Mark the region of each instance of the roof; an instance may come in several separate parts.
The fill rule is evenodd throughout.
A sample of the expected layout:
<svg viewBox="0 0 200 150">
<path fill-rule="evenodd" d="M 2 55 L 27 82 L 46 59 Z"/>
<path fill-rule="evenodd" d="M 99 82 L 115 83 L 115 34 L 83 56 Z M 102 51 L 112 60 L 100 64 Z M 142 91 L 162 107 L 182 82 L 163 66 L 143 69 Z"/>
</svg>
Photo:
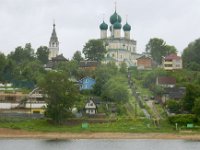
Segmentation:
<svg viewBox="0 0 200 150">
<path fill-rule="evenodd" d="M 157 77 L 158 84 L 176 84 L 176 79 L 173 77 Z"/>
<path fill-rule="evenodd" d="M 52 61 L 69 61 L 62 55 L 64 54 L 61 54 L 57 56 L 52 58 Z"/>
<path fill-rule="evenodd" d="M 98 62 L 96 61 L 80 61 L 79 66 L 82 67 L 96 67 L 98 64 Z"/>
<path fill-rule="evenodd" d="M 52 61 L 50 61 L 43 67 L 48 68 L 53 68 L 54 64 Z"/>
<path fill-rule="evenodd" d="M 137 58 L 137 60 L 140 59 L 151 59 L 151 60 L 153 59 L 149 56 L 143 55 L 142 56 Z"/>
<path fill-rule="evenodd" d="M 85 77 L 79 80 L 78 82 L 81 82 L 85 79 L 89 79 L 95 81 L 96 81 L 96 80 L 92 78 L 87 76 L 88 77 Z"/>
<path fill-rule="evenodd" d="M 168 94 L 170 99 L 179 99 L 183 98 L 186 92 L 186 88 L 185 87 L 181 87 L 177 88 L 179 87 L 175 87 L 173 88 L 165 88 L 164 90 L 166 95 L 167 94 Z"/>
<path fill-rule="evenodd" d="M 168 60 L 180 60 L 182 58 L 179 56 L 176 55 L 178 54 L 171 54 L 167 56 L 163 59 Z"/>
</svg>

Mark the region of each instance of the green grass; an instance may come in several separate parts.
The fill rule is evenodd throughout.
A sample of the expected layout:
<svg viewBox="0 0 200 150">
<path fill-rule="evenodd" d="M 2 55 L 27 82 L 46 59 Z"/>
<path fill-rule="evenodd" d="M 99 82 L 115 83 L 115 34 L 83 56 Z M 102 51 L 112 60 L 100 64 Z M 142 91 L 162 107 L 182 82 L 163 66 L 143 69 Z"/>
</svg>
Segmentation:
<svg viewBox="0 0 200 150">
<path fill-rule="evenodd" d="M 50 124 L 47 120 L 43 119 L 30 119 L 26 120 L 22 119 L 5 119 L 1 118 L 0 121 L 0 127 L 3 128 L 8 128 L 24 130 L 30 131 L 51 132 L 73 132 L 77 133 L 86 132 L 125 132 L 138 133 L 159 132 L 167 133 L 170 132 L 175 132 L 173 127 L 166 121 L 162 121 L 160 124 L 160 127 L 155 127 L 152 121 L 145 119 L 134 119 L 122 117 L 119 117 L 116 122 L 102 123 L 89 124 L 89 128 L 87 129 L 83 129 L 81 128 L 81 124 L 79 125 L 71 126 L 63 125 L 61 126 Z"/>
</svg>

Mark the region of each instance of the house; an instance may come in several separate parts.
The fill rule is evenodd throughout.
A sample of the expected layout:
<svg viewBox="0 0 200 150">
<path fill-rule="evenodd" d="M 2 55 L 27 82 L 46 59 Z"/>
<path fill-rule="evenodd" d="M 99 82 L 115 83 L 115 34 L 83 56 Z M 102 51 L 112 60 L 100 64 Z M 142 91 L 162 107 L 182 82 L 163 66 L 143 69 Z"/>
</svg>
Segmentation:
<svg viewBox="0 0 200 150">
<path fill-rule="evenodd" d="M 32 89 L 34 90 L 30 92 L 28 96 L 28 100 L 32 102 L 34 101 L 35 102 L 41 101 L 40 102 L 45 100 L 44 96 L 45 98 L 45 96 L 44 92 L 40 89 L 38 88 L 34 88 L 36 89 Z"/>
<path fill-rule="evenodd" d="M 97 113 L 97 107 L 95 103 L 91 98 L 90 100 L 88 100 L 85 106 L 85 110 L 86 114 L 91 115 L 93 115 Z"/>
<path fill-rule="evenodd" d="M 53 70 L 56 66 L 58 63 L 63 62 L 67 62 L 68 60 L 62 55 L 64 54 L 61 54 L 59 55 L 55 57 L 54 56 L 51 60 L 50 59 L 48 63 L 44 65 L 45 70 Z"/>
<path fill-rule="evenodd" d="M 90 77 L 85 77 L 86 78 L 82 78 L 80 81 L 79 79 L 80 90 L 92 90 L 95 83 L 96 83 L 95 79 L 94 79 Z"/>
<path fill-rule="evenodd" d="M 186 88 L 184 87 L 174 87 L 172 88 L 164 88 L 164 94 L 162 95 L 162 99 L 161 97 L 163 103 L 164 103 L 168 100 L 173 99 L 174 100 L 178 100 L 182 99 L 185 95 L 186 91 Z"/>
<path fill-rule="evenodd" d="M 157 86 L 166 87 L 172 88 L 175 87 L 176 83 L 176 79 L 173 77 L 161 76 L 163 77 L 157 77 L 156 80 L 156 84 Z"/>
<path fill-rule="evenodd" d="M 144 55 L 138 58 L 137 59 L 137 68 L 140 70 L 148 70 L 152 69 L 153 63 L 153 61 L 151 57 L 149 56 Z"/>
<path fill-rule="evenodd" d="M 98 62 L 96 61 L 80 61 L 79 66 L 80 68 L 87 71 L 91 71 L 95 70 L 98 64 Z"/>
<path fill-rule="evenodd" d="M 177 54 L 171 54 L 163 58 L 163 64 L 162 64 L 164 69 L 167 70 L 173 70 L 182 69 L 182 59 L 179 55 L 178 57 Z"/>
</svg>

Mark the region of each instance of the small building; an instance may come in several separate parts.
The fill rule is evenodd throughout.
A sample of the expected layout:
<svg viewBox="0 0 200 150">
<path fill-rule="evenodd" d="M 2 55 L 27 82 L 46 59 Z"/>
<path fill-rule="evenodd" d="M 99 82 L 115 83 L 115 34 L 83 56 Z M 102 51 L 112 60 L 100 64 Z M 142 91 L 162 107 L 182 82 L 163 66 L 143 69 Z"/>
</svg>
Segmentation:
<svg viewBox="0 0 200 150">
<path fill-rule="evenodd" d="M 95 83 L 96 83 L 95 79 L 94 79 L 90 77 L 85 77 L 86 78 L 82 78 L 80 81 L 79 79 L 80 90 L 92 90 Z"/>
<path fill-rule="evenodd" d="M 44 65 L 45 70 L 53 70 L 56 66 L 58 63 L 62 62 L 66 62 L 69 60 L 67 59 L 62 55 L 64 54 L 59 54 L 61 55 L 57 55 L 56 57 L 51 58 L 51 61 L 50 59 L 48 63 Z"/>
<path fill-rule="evenodd" d="M 172 88 L 164 88 L 164 94 L 162 96 L 162 102 L 164 103 L 168 100 L 172 99 L 175 100 L 179 100 L 183 98 L 185 96 L 186 92 L 186 88 L 184 87 L 174 87 Z"/>
<path fill-rule="evenodd" d="M 161 76 L 163 77 L 157 77 L 156 81 L 156 85 L 163 87 L 164 87 L 167 88 L 165 87 L 171 88 L 175 87 L 176 83 L 176 79 L 173 77 Z"/>
<path fill-rule="evenodd" d="M 151 70 L 153 65 L 153 61 L 151 57 L 149 56 L 144 55 L 138 58 L 137 59 L 137 69 L 142 70 Z"/>
<path fill-rule="evenodd" d="M 97 107 L 95 103 L 91 98 L 90 100 L 88 100 L 85 106 L 85 110 L 86 114 L 91 115 L 95 115 L 97 112 Z"/>
<path fill-rule="evenodd" d="M 178 57 L 177 54 L 171 54 L 163 58 L 163 64 L 162 64 L 164 69 L 167 70 L 173 70 L 182 69 L 182 59 L 179 55 Z"/>
<path fill-rule="evenodd" d="M 80 68 L 87 71 L 91 71 L 95 70 L 98 64 L 98 62 L 96 61 L 80 61 L 79 66 Z"/>
</svg>

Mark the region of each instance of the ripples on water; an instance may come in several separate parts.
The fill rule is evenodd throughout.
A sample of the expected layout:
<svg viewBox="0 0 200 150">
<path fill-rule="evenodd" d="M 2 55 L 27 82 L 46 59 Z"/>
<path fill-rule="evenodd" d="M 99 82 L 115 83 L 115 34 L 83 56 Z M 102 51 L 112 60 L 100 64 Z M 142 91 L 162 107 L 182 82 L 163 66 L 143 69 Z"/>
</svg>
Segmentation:
<svg viewBox="0 0 200 150">
<path fill-rule="evenodd" d="M 1 139 L 0 142 L 0 150 L 200 150 L 200 143 L 199 141 L 195 141 L 173 140 L 138 140 L 140 139 L 134 140 L 136 139 L 130 140 L 96 140 L 92 139 L 82 140 L 38 140 L 10 139 Z"/>
</svg>

